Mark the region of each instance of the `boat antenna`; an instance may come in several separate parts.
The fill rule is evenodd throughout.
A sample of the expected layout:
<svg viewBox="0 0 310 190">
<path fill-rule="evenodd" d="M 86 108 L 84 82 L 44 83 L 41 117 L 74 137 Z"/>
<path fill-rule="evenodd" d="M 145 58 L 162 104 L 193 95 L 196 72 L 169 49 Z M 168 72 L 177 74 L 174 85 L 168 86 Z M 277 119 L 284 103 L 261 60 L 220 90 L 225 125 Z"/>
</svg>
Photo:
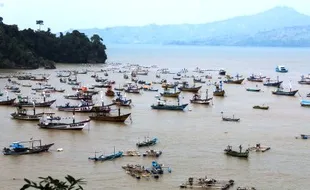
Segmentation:
<svg viewBox="0 0 310 190">
<path fill-rule="evenodd" d="M 100 94 L 102 106 L 104 106 L 103 95 L 103 91 L 100 91 Z"/>
<path fill-rule="evenodd" d="M 290 90 L 291 92 L 292 88 L 291 80 L 289 82 Z"/>
<path fill-rule="evenodd" d="M 221 113 L 223 119 L 223 110 Z"/>
<path fill-rule="evenodd" d="M 115 154 L 115 145 L 114 147 L 114 156 Z"/>
<path fill-rule="evenodd" d="M 45 103 L 46 99 L 46 95 L 44 90 L 43 92 L 43 100 Z"/>
</svg>

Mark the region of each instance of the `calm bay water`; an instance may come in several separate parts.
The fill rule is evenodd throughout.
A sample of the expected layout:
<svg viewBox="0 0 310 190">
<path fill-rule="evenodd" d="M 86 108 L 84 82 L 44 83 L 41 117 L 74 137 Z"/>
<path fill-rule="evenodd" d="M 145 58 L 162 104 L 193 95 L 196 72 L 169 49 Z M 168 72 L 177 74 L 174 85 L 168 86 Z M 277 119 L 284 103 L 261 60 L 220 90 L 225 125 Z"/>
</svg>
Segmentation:
<svg viewBox="0 0 310 190">
<path fill-rule="evenodd" d="M 224 98 L 214 97 L 213 104 L 208 106 L 196 105 L 189 105 L 185 112 L 162 111 L 151 110 L 150 105 L 154 103 L 156 92 L 144 92 L 140 95 L 127 94 L 127 98 L 132 98 L 134 107 L 122 109 L 123 113 L 132 112 L 132 124 L 129 120 L 124 124 L 119 124 L 91 121 L 89 128 L 82 131 L 56 131 L 39 129 L 35 122 L 16 121 L 10 118 L 10 113 L 16 110 L 11 107 L 1 107 L 0 112 L 2 118 L 0 138 L 1 147 L 8 146 L 12 141 L 27 140 L 31 138 L 42 139 L 44 143 L 55 143 L 50 152 L 36 155 L 12 156 L 0 156 L 0 189 L 19 189 L 23 183 L 23 178 L 35 179 L 40 176 L 50 175 L 54 177 L 62 178 L 67 174 L 77 177 L 84 177 L 88 182 L 85 189 L 175 189 L 190 176 L 199 177 L 207 176 L 217 179 L 232 179 L 236 181 L 235 189 L 239 186 L 254 186 L 258 189 L 271 190 L 308 189 L 310 172 L 310 146 L 309 141 L 294 138 L 301 133 L 310 134 L 309 121 L 310 109 L 301 107 L 299 103 L 299 95 L 292 97 L 273 96 L 271 92 L 274 88 L 265 87 L 258 83 L 264 92 L 256 93 L 246 92 L 245 87 L 253 87 L 257 84 L 245 81 L 243 85 L 223 84 L 228 96 Z M 300 95 L 304 97 L 310 92 L 310 86 L 302 86 L 297 83 L 301 75 L 310 73 L 310 49 L 251 48 L 213 47 L 143 46 L 118 45 L 120 46 L 108 46 L 109 61 L 127 63 L 134 63 L 148 66 L 153 65 L 170 69 L 176 72 L 183 68 L 193 70 L 196 66 L 205 69 L 214 69 L 225 68 L 230 75 L 240 74 L 247 76 L 252 73 L 260 73 L 274 79 L 278 76 L 284 81 L 284 87 L 288 87 L 291 79 L 293 88 L 299 89 Z M 125 173 L 120 166 L 130 163 L 151 166 L 151 158 L 124 157 L 116 160 L 102 163 L 95 163 L 88 161 L 88 157 L 94 155 L 94 151 L 113 152 L 113 146 L 118 150 L 136 149 L 135 144 L 138 139 L 148 135 L 158 137 L 160 142 L 153 148 L 163 150 L 163 154 L 158 161 L 172 168 L 172 174 L 165 174 L 158 180 L 143 180 L 138 181 Z M 253 147 L 257 143 L 271 147 L 271 150 L 264 153 L 251 152 L 248 161 L 224 155 L 223 151 L 229 143 L 236 150 L 241 143 L 246 149 L 250 143 Z M 25 72 L 52 74 L 49 83 L 57 87 L 67 88 L 65 94 L 73 94 L 71 86 L 59 83 L 55 70 L 39 70 Z M 56 105 L 63 105 L 66 101 L 61 93 L 51 95 L 58 100 L 50 109 L 36 109 L 47 111 L 56 111 Z M 228 116 L 234 115 L 241 118 L 241 123 L 221 122 L 221 111 Z M 124 83 L 123 74 L 109 72 L 108 78 L 117 81 L 117 86 Z M 78 75 L 78 79 L 84 85 L 96 83 L 89 75 Z M 83 65 L 59 65 L 57 70 L 70 69 L 85 69 Z M 274 69 L 276 65 L 284 65 L 289 69 L 289 73 L 283 74 L 276 73 Z M 155 81 L 155 69 L 147 76 L 139 76 L 140 80 Z M 266 104 L 270 106 L 270 110 L 255 110 L 251 107 L 258 104 Z M 182 103 L 188 103 L 192 93 L 182 93 Z M 208 88 L 211 96 L 214 87 L 203 83 L 202 93 Z M 21 87 L 23 95 L 31 95 L 29 88 Z M 77 119 L 86 119 L 88 114 L 77 114 Z M 61 116 L 70 117 L 72 113 L 56 112 Z M 101 70 L 102 66 L 96 65 L 86 69 Z M 212 81 L 217 81 L 217 72 L 210 72 L 213 77 Z M 8 79 L 0 79 L 0 85 L 4 87 Z M 173 75 L 161 75 L 171 81 Z M 93 97 L 95 102 L 100 102 L 100 96 Z M 105 97 L 105 103 L 111 102 L 111 98 Z M 63 148 L 64 152 L 56 152 L 56 148 Z M 0 71 L 5 74 L 10 71 Z M 103 77 L 103 72 L 97 74 Z M 160 85 L 153 86 L 160 89 Z M 20 81 L 25 83 L 29 81 Z"/>
</svg>

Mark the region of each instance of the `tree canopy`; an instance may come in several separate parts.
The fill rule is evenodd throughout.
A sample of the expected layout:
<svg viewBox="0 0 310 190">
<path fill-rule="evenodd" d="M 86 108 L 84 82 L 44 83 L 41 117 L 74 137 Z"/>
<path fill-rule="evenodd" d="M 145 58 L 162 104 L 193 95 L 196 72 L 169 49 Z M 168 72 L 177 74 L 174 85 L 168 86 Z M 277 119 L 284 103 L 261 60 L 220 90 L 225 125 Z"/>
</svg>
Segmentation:
<svg viewBox="0 0 310 190">
<path fill-rule="evenodd" d="M 17 25 L 9 25 L 3 24 L 0 19 L 0 68 L 14 68 L 35 69 L 41 66 L 49 67 L 53 67 L 55 62 L 66 63 L 105 63 L 107 56 L 105 51 L 106 47 L 102 42 L 102 38 L 96 34 L 89 39 L 85 34 L 76 30 L 62 34 L 61 32 L 59 36 L 52 33 L 50 28 L 46 31 L 40 31 L 42 30 L 35 31 L 31 29 L 19 30 Z"/>
</svg>

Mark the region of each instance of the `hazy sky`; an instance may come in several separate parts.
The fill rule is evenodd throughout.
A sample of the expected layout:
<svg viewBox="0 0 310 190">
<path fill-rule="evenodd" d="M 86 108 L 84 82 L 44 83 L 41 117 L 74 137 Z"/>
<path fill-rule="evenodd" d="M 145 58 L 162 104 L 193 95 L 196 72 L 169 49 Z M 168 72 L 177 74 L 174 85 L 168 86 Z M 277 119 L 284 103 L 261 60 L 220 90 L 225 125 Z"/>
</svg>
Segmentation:
<svg viewBox="0 0 310 190">
<path fill-rule="evenodd" d="M 226 19 L 231 17 L 245 15 L 253 14 L 278 6 L 288 6 L 293 8 L 302 13 L 310 15 L 310 0 L 0 0 L 0 16 L 4 17 L 4 22 L 10 24 L 18 24 L 20 29 L 27 28 L 37 28 L 35 21 L 39 19 L 44 21 L 44 27 L 41 29 L 51 28 L 53 32 L 65 31 L 69 29 L 96 28 L 101 28 L 124 25 L 129 25 L 164 24 L 197 23 L 203 23 Z"/>
</svg>

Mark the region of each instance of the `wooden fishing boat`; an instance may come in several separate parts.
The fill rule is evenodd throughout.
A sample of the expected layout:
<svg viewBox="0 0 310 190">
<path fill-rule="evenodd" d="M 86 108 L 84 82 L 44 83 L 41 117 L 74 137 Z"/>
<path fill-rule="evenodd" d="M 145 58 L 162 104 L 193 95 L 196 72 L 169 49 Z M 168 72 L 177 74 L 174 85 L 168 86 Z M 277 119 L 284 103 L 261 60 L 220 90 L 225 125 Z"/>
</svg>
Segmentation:
<svg viewBox="0 0 310 190">
<path fill-rule="evenodd" d="M 257 76 L 253 74 L 247 78 L 248 81 L 255 82 L 263 82 L 263 79 L 267 77 L 264 77 L 259 75 Z"/>
<path fill-rule="evenodd" d="M 231 77 L 227 76 L 227 80 L 224 81 L 224 83 L 231 84 L 242 84 L 242 83 L 244 80 L 244 78 L 239 78 L 239 76 L 235 77 L 237 78 L 235 79 Z"/>
<path fill-rule="evenodd" d="M 264 152 L 265 152 L 271 149 L 270 147 L 266 146 L 262 146 L 259 144 L 255 144 L 257 145 L 249 148 L 248 149 L 249 151 Z"/>
<path fill-rule="evenodd" d="M 121 115 L 120 110 L 119 108 L 118 112 L 118 116 L 117 114 L 116 116 L 100 112 L 98 112 L 95 114 L 88 117 L 92 120 L 101 121 L 118 122 L 125 122 L 125 120 L 132 114 L 130 113 Z"/>
<path fill-rule="evenodd" d="M 39 107 L 49 107 L 57 100 L 55 99 L 56 100 L 46 101 L 44 96 L 43 101 L 44 102 L 38 102 L 34 101 L 35 106 L 34 104 L 33 106 L 33 102 L 29 100 L 28 96 L 26 97 L 21 97 L 19 98 L 19 102 L 13 104 L 13 106 L 18 107 L 20 106 L 25 107 L 34 107 L 32 106 Z"/>
<path fill-rule="evenodd" d="M 120 92 L 115 93 L 117 94 L 117 98 L 111 101 L 114 103 L 119 106 L 130 106 L 132 102 L 132 101 L 131 99 L 127 99 L 124 95 L 123 97 Z"/>
<path fill-rule="evenodd" d="M 158 92 L 158 89 L 154 89 L 153 87 L 146 87 L 148 88 L 143 88 L 144 91 L 154 92 Z"/>
<path fill-rule="evenodd" d="M 90 111 L 93 107 L 94 104 L 92 103 L 87 102 L 83 100 L 79 103 L 81 104 L 75 105 L 70 105 L 69 101 L 68 103 L 67 103 L 63 106 L 56 106 L 57 109 L 58 107 L 58 111 L 62 111 L 71 112 L 75 111 L 76 112 L 85 112 Z"/>
<path fill-rule="evenodd" d="M 216 82 L 215 87 L 216 87 L 213 93 L 213 96 L 223 96 L 221 97 L 225 96 L 225 89 L 224 91 L 222 86 L 223 86 L 222 81 L 221 80 L 218 85 Z"/>
<path fill-rule="evenodd" d="M 123 152 L 122 151 L 116 152 L 115 151 L 115 146 L 114 149 L 114 153 L 109 155 L 105 155 L 107 156 L 103 155 L 103 154 L 98 157 L 97 157 L 96 153 L 98 152 L 95 152 L 95 156 L 94 157 L 90 157 L 88 158 L 89 160 L 98 161 L 104 161 L 113 160 L 119 158 L 123 156 Z"/>
<path fill-rule="evenodd" d="M 173 83 L 162 83 L 162 88 L 166 88 L 164 89 L 171 88 L 176 88 L 178 84 L 173 84 L 175 83 L 171 84 Z"/>
<path fill-rule="evenodd" d="M 21 120 L 34 121 L 38 121 L 43 117 L 44 113 L 36 113 L 35 108 L 33 110 L 33 114 L 28 114 L 26 109 L 21 108 L 23 107 L 18 107 L 17 110 L 18 111 L 11 114 L 11 115 L 13 119 Z"/>
<path fill-rule="evenodd" d="M 269 108 L 269 106 L 263 106 L 265 105 L 259 106 L 261 105 L 256 105 L 252 107 L 254 108 L 252 109 L 259 109 L 268 110 Z"/>
<path fill-rule="evenodd" d="M 13 142 L 7 149 L 6 146 L 3 150 L 3 154 L 6 155 L 19 155 L 30 154 L 34 154 L 48 151 L 50 147 L 54 145 L 54 143 L 42 145 L 41 142 L 41 140 L 33 140 L 32 137 L 30 141 L 25 141 Z M 29 144 L 29 146 L 25 146 L 24 144 Z M 35 145 L 38 141 L 39 145 Z"/>
<path fill-rule="evenodd" d="M 291 96 L 295 96 L 295 95 L 298 91 L 299 90 L 295 90 L 291 91 L 293 90 L 288 91 L 284 91 L 283 88 L 279 88 L 274 91 L 272 91 L 272 94 L 278 95 Z"/>
<path fill-rule="evenodd" d="M 304 77 L 304 74 L 303 76 L 302 74 L 301 79 L 302 80 L 298 81 L 299 84 L 310 85 L 310 79 L 307 77 L 308 78 Z"/>
<path fill-rule="evenodd" d="M 139 152 L 136 150 L 128 150 L 124 152 L 123 156 L 141 156 L 140 152 Z"/>
<path fill-rule="evenodd" d="M 188 104 L 180 104 L 179 99 L 178 97 L 178 104 L 176 105 L 168 105 L 167 106 L 166 101 L 161 101 L 159 98 L 157 104 L 155 104 L 151 105 L 152 110 L 153 109 L 164 110 L 173 110 L 177 111 L 177 110 L 181 111 L 185 109 L 186 108 Z"/>
<path fill-rule="evenodd" d="M 276 78 L 278 79 L 273 81 L 269 79 L 267 79 L 263 85 L 266 86 L 275 87 L 279 87 L 283 82 L 284 81 L 279 81 L 279 77 Z"/>
<path fill-rule="evenodd" d="M 227 155 L 235 157 L 248 158 L 249 152 L 248 148 L 245 152 L 242 152 L 242 148 L 241 145 L 239 146 L 240 150 L 239 152 L 235 151 L 233 151 L 231 146 L 228 146 L 224 151 L 226 155 L 227 153 Z"/>
<path fill-rule="evenodd" d="M 308 95 L 307 93 L 307 97 L 310 97 L 310 92 Z"/>
<path fill-rule="evenodd" d="M 188 180 L 180 185 L 180 188 L 196 189 L 213 190 L 217 189 L 220 190 L 227 190 L 234 185 L 234 180 L 218 180 L 211 178 L 207 178 L 207 176 L 198 178 L 190 177 L 189 176 Z"/>
<path fill-rule="evenodd" d="M 258 88 L 246 88 L 246 91 L 255 92 L 260 92 L 262 90 Z"/>
<path fill-rule="evenodd" d="M 0 100 L 0 105 L 13 105 L 15 100 L 17 99 L 15 98 L 9 99 L 9 97 L 6 98 L 8 99 Z"/>
<path fill-rule="evenodd" d="M 203 100 L 199 94 L 194 94 L 193 98 L 191 99 L 190 100 L 191 103 L 196 104 L 200 104 L 209 105 L 211 100 L 214 98 L 208 98 L 208 90 L 206 90 L 206 98 L 204 99 Z"/>
<path fill-rule="evenodd" d="M 140 141 L 136 143 L 136 144 L 137 147 L 141 147 L 152 146 L 156 144 L 158 140 L 157 138 L 150 139 L 149 137 L 145 137 L 145 140 L 144 141 Z"/>
<path fill-rule="evenodd" d="M 190 92 L 197 93 L 201 88 L 203 86 L 196 86 L 198 87 L 194 86 L 190 87 L 187 83 L 183 83 L 183 85 L 177 89 L 181 90 L 179 91 Z"/>
<path fill-rule="evenodd" d="M 140 94 L 140 89 L 136 87 L 129 87 L 125 89 L 126 94 L 127 93 Z"/>
<path fill-rule="evenodd" d="M 225 121 L 238 122 L 240 121 L 240 118 L 236 118 L 235 119 L 234 114 L 232 118 L 228 117 L 224 117 L 223 114 L 223 112 L 221 112 L 222 116 L 222 120 Z"/>
<path fill-rule="evenodd" d="M 78 92 L 78 93 L 71 95 L 64 95 L 64 98 L 68 99 L 77 100 L 92 100 L 92 96 L 94 95 L 85 93 Z"/>
<path fill-rule="evenodd" d="M 74 116 L 73 117 L 72 122 L 61 122 L 62 119 L 59 117 L 55 117 L 51 115 L 47 115 L 46 117 L 42 117 L 38 126 L 43 129 L 49 129 L 68 130 L 81 130 L 85 127 L 87 126 L 90 121 L 89 119 L 87 120 L 76 122 Z"/>
<path fill-rule="evenodd" d="M 147 151 L 142 154 L 144 157 L 160 157 L 158 156 L 162 155 L 162 151 L 154 150 L 150 149 L 152 150 L 145 150 Z"/>
<path fill-rule="evenodd" d="M 206 81 L 204 81 L 200 78 L 201 79 L 194 78 L 193 81 L 195 83 L 206 83 Z"/>
<path fill-rule="evenodd" d="M 105 93 L 106 96 L 114 97 L 115 96 L 115 92 L 109 88 Z"/>
<path fill-rule="evenodd" d="M 67 71 L 69 72 L 58 72 L 56 76 L 59 77 L 70 77 L 71 73 L 71 71 Z"/>
</svg>

